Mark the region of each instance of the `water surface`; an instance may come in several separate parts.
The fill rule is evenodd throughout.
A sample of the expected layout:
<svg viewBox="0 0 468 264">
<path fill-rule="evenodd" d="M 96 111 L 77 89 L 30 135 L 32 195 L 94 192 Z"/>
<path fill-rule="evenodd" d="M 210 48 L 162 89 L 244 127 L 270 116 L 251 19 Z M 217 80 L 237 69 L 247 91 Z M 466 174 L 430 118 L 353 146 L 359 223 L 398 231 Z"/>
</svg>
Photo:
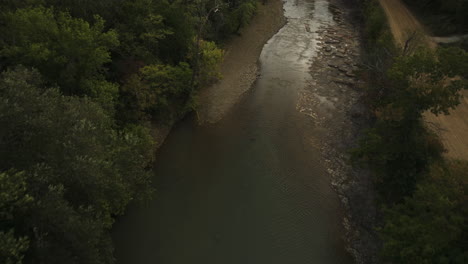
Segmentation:
<svg viewBox="0 0 468 264">
<path fill-rule="evenodd" d="M 175 127 L 158 153 L 154 182 L 158 190 L 155 199 L 145 206 L 130 209 L 116 224 L 114 234 L 118 264 L 179 264 L 192 263 L 215 264 L 292 264 L 329 263 L 342 264 L 351 263 L 349 255 L 345 252 L 342 237 L 340 206 L 337 196 L 330 187 L 330 179 L 323 166 L 318 146 L 324 131 L 296 110 L 298 94 L 310 80 L 309 67 L 315 54 L 316 38 L 315 30 L 326 23 L 332 23 L 327 0 L 286 0 L 284 7 L 288 22 L 265 46 L 261 55 L 261 75 L 254 86 L 223 120 L 214 125 L 198 126 L 189 118 Z"/>
</svg>

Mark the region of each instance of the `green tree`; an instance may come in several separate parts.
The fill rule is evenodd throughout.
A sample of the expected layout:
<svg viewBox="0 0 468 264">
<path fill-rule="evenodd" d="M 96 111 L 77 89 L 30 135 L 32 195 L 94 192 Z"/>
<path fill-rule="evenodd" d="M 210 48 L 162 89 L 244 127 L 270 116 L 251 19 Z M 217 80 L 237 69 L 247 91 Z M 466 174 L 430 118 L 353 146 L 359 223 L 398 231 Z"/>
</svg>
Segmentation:
<svg viewBox="0 0 468 264">
<path fill-rule="evenodd" d="M 238 33 L 241 28 L 249 24 L 250 21 L 254 15 L 256 11 L 257 7 L 257 0 L 243 0 L 245 1 L 239 1 L 237 7 L 234 3 L 234 7 L 231 9 L 229 19 L 227 23 L 228 28 L 230 33 Z"/>
<path fill-rule="evenodd" d="M 193 65 L 198 65 L 198 71 L 196 72 L 197 76 L 194 76 L 195 80 L 194 86 L 204 87 L 222 78 L 219 67 L 224 57 L 224 51 L 218 48 L 215 43 L 210 41 L 200 40 L 198 50 L 198 56 L 197 56 L 195 47 L 190 51 L 189 58 Z M 193 62 L 198 59 L 197 63 Z"/>
<path fill-rule="evenodd" d="M 106 82 L 104 64 L 111 62 L 110 51 L 118 45 L 117 34 L 112 30 L 104 33 L 104 21 L 96 15 L 94 26 L 81 19 L 72 18 L 68 13 L 56 11 L 42 7 L 31 8 L 19 9 L 13 12 L 7 12 L 1 16 L 0 33 L 2 37 L 0 41 L 0 57 L 3 62 L 1 67 L 11 66 L 21 64 L 27 66 L 36 67 L 50 84 L 57 84 L 66 95 L 86 95 L 98 98 L 103 101 L 111 103 L 117 92 L 117 86 Z"/>
<path fill-rule="evenodd" d="M 182 61 L 185 61 L 190 48 L 191 48 L 196 32 L 195 22 L 196 20 L 193 13 L 193 6 L 191 3 L 184 0 L 179 0 L 169 1 L 163 0 L 165 1 L 156 1 L 156 9 L 164 18 L 164 24 L 171 29 L 172 33 L 159 41 L 159 45 L 160 51 L 159 55 L 162 62 L 174 65 Z"/>
<path fill-rule="evenodd" d="M 152 0 L 139 0 L 133 1 L 127 0 L 122 2 L 118 15 L 119 20 L 116 26 L 118 30 L 122 44 L 119 50 L 123 57 L 133 57 L 133 59 L 141 60 L 148 64 L 155 63 L 158 61 L 159 55 L 159 42 L 174 32 L 164 24 L 164 17 L 156 12 L 156 1 Z"/>
<path fill-rule="evenodd" d="M 175 66 L 159 64 L 146 66 L 140 69 L 140 72 L 129 77 L 121 88 L 121 94 L 119 106 L 120 112 L 123 113 L 122 120 L 127 122 L 136 123 L 143 121 L 155 120 L 163 122 L 172 121 L 189 110 L 192 97 L 191 81 L 192 71 L 187 63 L 181 63 Z"/>
<path fill-rule="evenodd" d="M 119 0 L 102 0 L 98 1 L 92 0 L 78 0 L 80 1 L 72 0 L 34 0 L 32 1 L 42 2 L 49 7 L 53 7 L 61 11 L 68 12 L 74 17 L 80 18 L 85 20 L 89 22 L 94 22 L 96 14 L 104 18 L 111 25 L 109 26 L 114 26 L 116 21 L 116 13 L 121 1 Z"/>
<path fill-rule="evenodd" d="M 352 152 L 355 158 L 364 163 L 371 168 L 375 175 L 375 183 L 383 202 L 392 203 L 401 201 L 404 197 L 412 194 L 417 184 L 423 177 L 426 172 L 429 165 L 436 160 L 440 159 L 443 148 L 435 134 L 429 131 L 422 125 L 420 121 L 408 122 L 403 122 L 384 120 L 378 120 L 374 126 L 367 133 L 360 143 L 360 147 Z"/>
<path fill-rule="evenodd" d="M 386 103 L 394 108 L 400 108 L 403 112 L 403 118 L 420 118 L 425 111 L 430 111 L 435 114 L 448 114 L 449 110 L 455 108 L 460 102 L 460 90 L 468 88 L 468 82 L 464 79 L 457 75 L 460 73 L 467 74 L 463 71 L 468 69 L 468 57 L 467 53 L 459 49 L 445 49 L 441 48 L 437 54 L 427 49 L 420 49 L 410 56 L 401 56 L 395 61 L 388 74 L 394 88 L 387 96 Z M 444 56 L 447 54 L 453 54 L 455 51 L 460 56 Z M 466 68 L 457 69 L 451 64 L 455 64 Z"/>
<path fill-rule="evenodd" d="M 11 215 L 7 225 L 0 225 L 0 232 L 7 237 L 13 255 L 24 251 L 29 240 L 29 246 L 24 259 L 28 263 L 113 263 L 112 244 L 108 232 L 113 222 L 113 216 L 122 214 L 130 201 L 142 199 L 151 194 L 149 182 L 152 159 L 152 141 L 147 129 L 137 126 L 118 131 L 114 129 L 113 121 L 99 105 L 86 98 L 61 95 L 58 89 L 45 87 L 37 71 L 20 68 L 2 73 L 0 80 L 0 160 L 0 172 L 21 170 L 19 183 L 5 191 L 6 195 L 0 197 L 2 208 L 1 214 Z M 23 205 L 4 207 L 4 203 L 10 204 L 11 198 L 20 195 L 35 198 L 27 206 Z M 10 233 L 13 227 L 16 243 L 12 239 Z"/>
<path fill-rule="evenodd" d="M 29 241 L 26 236 L 20 237 L 16 237 L 15 232 L 15 220 L 20 216 L 24 216 L 24 214 L 30 207 L 34 199 L 28 194 L 25 174 L 11 171 L 7 171 L 5 172 L 0 172 L 0 259 L 1 263 L 12 264 L 21 263 L 24 257 L 24 254 L 29 247 Z"/>
<path fill-rule="evenodd" d="M 385 210 L 385 221 L 380 233 L 384 242 L 383 253 L 385 260 L 395 263 L 422 264 L 450 263 L 457 264 L 468 263 L 468 254 L 467 250 L 468 244 L 466 240 L 468 227 L 466 220 L 468 216 L 468 202 L 466 194 L 468 193 L 468 162 L 449 162 L 448 165 L 438 164 L 432 166 L 430 177 L 419 184 L 417 189 L 413 196 L 406 199 L 404 203 Z"/>
<path fill-rule="evenodd" d="M 168 118 L 170 119 L 175 117 L 180 110 L 180 106 L 185 107 L 186 103 L 190 100 L 192 90 L 190 84 L 192 73 L 192 71 L 187 63 L 182 63 L 177 66 L 163 65 L 150 65 L 141 69 L 141 76 L 143 81 L 148 84 L 154 96 L 154 104 L 148 109 L 152 116 L 161 119 Z"/>
<path fill-rule="evenodd" d="M 412 194 L 418 182 L 423 176 L 432 162 L 439 159 L 443 148 L 433 133 L 427 131 L 422 121 L 423 112 L 430 111 L 436 114 L 447 114 L 449 110 L 457 106 L 460 100 L 460 90 L 468 88 L 468 83 L 460 74 L 465 72 L 453 66 L 463 66 L 466 62 L 466 52 L 452 49 L 441 49 L 436 53 L 422 49 L 409 56 L 400 56 L 395 60 L 381 84 L 386 90 L 376 86 L 379 96 L 374 101 L 377 120 L 373 128 L 369 130 L 367 134 L 361 142 L 360 147 L 353 152 L 354 157 L 368 165 L 376 172 L 377 187 L 386 202 L 399 202 L 406 196 Z"/>
</svg>

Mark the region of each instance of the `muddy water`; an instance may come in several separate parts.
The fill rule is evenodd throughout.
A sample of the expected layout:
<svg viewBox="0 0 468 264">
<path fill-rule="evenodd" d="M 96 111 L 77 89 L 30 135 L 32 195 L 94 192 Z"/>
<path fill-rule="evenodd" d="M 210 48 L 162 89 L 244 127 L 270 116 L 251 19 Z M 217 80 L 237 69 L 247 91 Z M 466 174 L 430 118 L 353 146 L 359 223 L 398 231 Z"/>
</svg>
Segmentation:
<svg viewBox="0 0 468 264">
<path fill-rule="evenodd" d="M 332 23 L 327 1 L 321 0 L 286 0 L 284 6 L 288 22 L 265 46 L 261 55 L 261 75 L 254 86 L 223 120 L 213 125 L 197 126 L 190 117 L 175 127 L 158 153 L 154 182 L 158 189 L 155 199 L 145 206 L 130 209 L 128 213 L 116 223 L 114 235 L 118 263 L 144 264 L 148 263 L 171 264 L 201 263 L 206 264 L 293 264 L 328 263 L 345 264 L 351 262 L 342 242 L 341 211 L 339 201 L 330 186 L 330 179 L 322 165 L 318 145 L 324 132 L 296 110 L 298 94 L 310 79 L 309 68 L 315 52 L 316 40 L 315 30 L 325 23 Z"/>
</svg>

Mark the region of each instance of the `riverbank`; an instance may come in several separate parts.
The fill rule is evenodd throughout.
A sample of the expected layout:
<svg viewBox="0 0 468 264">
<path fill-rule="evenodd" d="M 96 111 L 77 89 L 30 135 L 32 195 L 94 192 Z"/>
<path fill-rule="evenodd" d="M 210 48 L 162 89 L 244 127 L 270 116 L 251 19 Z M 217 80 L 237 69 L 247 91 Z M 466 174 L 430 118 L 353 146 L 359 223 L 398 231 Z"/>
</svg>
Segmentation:
<svg viewBox="0 0 468 264">
<path fill-rule="evenodd" d="M 283 14 L 283 0 L 268 0 L 264 5 L 260 3 L 256 15 L 249 25 L 241 31 L 239 36 L 233 36 L 224 47 L 225 52 L 225 56 L 220 70 L 223 77 L 220 81 L 209 87 L 200 91 L 198 101 L 199 105 L 197 112 L 200 123 L 215 123 L 220 120 L 233 105 L 237 103 L 243 94 L 252 87 L 258 76 L 259 70 L 258 59 L 265 43 L 285 24 L 286 20 Z"/>
<path fill-rule="evenodd" d="M 375 196 L 370 173 L 364 170 L 353 168 L 349 161 L 349 151 L 357 146 L 362 133 L 369 123 L 366 107 L 361 103 L 360 99 L 363 94 L 358 76 L 362 51 L 361 26 L 357 17 L 358 7 L 352 3 L 335 0 L 331 0 L 329 9 L 333 16 L 334 23 L 318 30 L 319 38 L 319 50 L 310 69 L 312 80 L 309 85 L 303 92 L 297 106 L 298 110 L 309 117 L 316 125 L 321 127 L 324 133 L 323 140 L 320 144 L 325 166 L 331 178 L 332 185 L 342 201 L 344 212 L 343 224 L 346 230 L 344 237 L 346 241 L 347 249 L 353 256 L 357 263 L 377 263 L 377 252 L 379 248 L 379 241 L 373 228 L 377 217 L 377 209 L 374 202 Z"/>
<path fill-rule="evenodd" d="M 259 4 L 257 13 L 248 26 L 242 29 L 239 35 L 234 35 L 223 47 L 225 54 L 223 62 L 220 67 L 220 71 L 223 78 L 212 86 L 204 88 L 200 91 L 197 97 L 197 116 L 200 123 L 214 123 L 220 120 L 232 106 L 236 104 L 244 93 L 251 88 L 258 76 L 259 67 L 258 60 L 263 47 L 266 43 L 286 22 L 283 12 L 283 0 L 270 0 L 263 4 Z M 153 124 L 152 135 L 156 142 L 157 149 L 162 145 L 169 134 L 175 122 L 168 124 Z"/>
</svg>

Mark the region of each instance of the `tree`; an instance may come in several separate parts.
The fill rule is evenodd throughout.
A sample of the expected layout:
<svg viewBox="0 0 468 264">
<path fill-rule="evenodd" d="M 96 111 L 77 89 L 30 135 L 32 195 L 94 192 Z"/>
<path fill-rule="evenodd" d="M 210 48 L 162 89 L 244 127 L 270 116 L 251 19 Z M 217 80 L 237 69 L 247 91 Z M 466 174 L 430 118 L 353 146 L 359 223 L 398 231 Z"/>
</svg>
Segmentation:
<svg viewBox="0 0 468 264">
<path fill-rule="evenodd" d="M 95 21 L 95 16 L 98 15 L 106 20 L 111 25 L 109 26 L 114 26 L 116 21 L 116 15 L 117 9 L 120 5 L 121 0 L 102 0 L 98 1 L 92 0 L 78 0 L 80 1 L 72 0 L 33 0 L 31 1 L 41 2 L 49 7 L 53 7 L 61 11 L 68 12 L 74 17 L 83 19 L 91 23 Z"/>
<path fill-rule="evenodd" d="M 460 103 L 460 90 L 468 88 L 468 82 L 459 75 L 464 71 L 452 66 L 463 66 L 466 62 L 466 52 L 452 49 L 441 49 L 437 54 L 427 50 L 421 49 L 410 55 L 397 57 L 382 82 L 388 88 L 375 100 L 377 121 L 361 142 L 360 147 L 352 152 L 354 157 L 368 165 L 376 172 L 376 182 L 383 199 L 390 203 L 402 201 L 405 196 L 410 196 L 414 191 L 418 181 L 422 179 L 431 163 L 440 159 L 443 148 L 435 134 L 427 130 L 422 121 L 423 112 L 430 111 L 436 114 L 446 113 Z M 454 63 L 455 58 L 463 60 Z"/>
<path fill-rule="evenodd" d="M 0 163 L 0 172 L 8 171 L 7 186 L 14 186 L 4 190 L 5 183 L 1 182 L 0 213 L 8 216 L 6 224 L 0 224 L 0 232 L 8 244 L 9 260 L 20 261 L 22 252 L 26 250 L 24 259 L 28 263 L 113 263 L 112 246 L 108 231 L 112 225 L 114 215 L 122 214 L 130 201 L 142 199 L 151 194 L 149 182 L 152 159 L 152 140 L 147 129 L 136 126 L 128 127 L 122 131 L 114 130 L 113 122 L 100 105 L 88 99 L 71 96 L 63 96 L 58 89 L 46 87 L 37 71 L 20 68 L 3 73 L 0 78 Z M 28 203 L 11 203 L 25 198 Z M 6 180 L 3 173 L 0 181 Z"/>
<path fill-rule="evenodd" d="M 94 97 L 111 104 L 117 92 L 117 86 L 107 82 L 104 75 L 105 71 L 104 64 L 111 61 L 110 50 L 118 45 L 117 33 L 112 30 L 104 32 L 104 21 L 96 15 L 94 25 L 80 19 L 72 18 L 68 13 L 55 11 L 51 8 L 35 7 L 6 12 L 2 17 L 2 25 L 0 31 L 2 38 L 0 42 L 0 57 L 3 62 L 0 68 L 22 64 L 23 65 L 37 68 L 45 78 L 48 83 L 53 85 L 57 84 L 65 95 L 86 95 Z"/>
<path fill-rule="evenodd" d="M 419 184 L 417 189 L 413 196 L 406 199 L 404 203 L 385 210 L 384 226 L 379 230 L 384 243 L 383 254 L 385 260 L 395 263 L 421 264 L 438 263 L 448 263 L 459 264 L 468 262 L 468 254 L 466 250 L 468 245 L 466 240 L 468 227 L 466 221 L 468 214 L 467 206 L 468 202 L 466 195 L 468 188 L 468 162 L 450 162 L 446 164 L 436 164 L 431 167 L 431 176 Z"/>
<path fill-rule="evenodd" d="M 392 108 L 400 108 L 404 113 L 404 118 L 416 119 L 421 117 L 422 113 L 426 111 L 430 111 L 435 114 L 448 114 L 449 110 L 455 108 L 460 102 L 460 90 L 464 89 L 468 89 L 468 83 L 465 79 L 459 78 L 458 73 L 464 73 L 468 68 L 455 69 L 451 64 L 455 63 L 461 66 L 468 65 L 468 55 L 463 50 L 457 49 L 446 49 L 440 48 L 438 54 L 426 49 L 420 49 L 410 56 L 402 56 L 398 58 L 390 69 L 388 74 L 394 88 L 392 92 L 388 94 L 387 103 L 391 102 Z M 455 52 L 463 56 L 454 57 L 444 56 L 446 54 L 452 54 Z"/>
<path fill-rule="evenodd" d="M 424 176 L 427 171 L 428 167 L 431 163 L 440 159 L 443 147 L 434 133 L 427 131 L 420 121 L 410 122 L 399 122 L 384 120 L 378 120 L 372 129 L 370 129 L 360 143 L 360 147 L 352 152 L 354 159 L 357 159 L 371 168 L 375 175 L 376 188 L 379 192 L 382 201 L 390 204 L 400 202 L 407 196 L 412 194 L 417 184 Z"/>
<path fill-rule="evenodd" d="M 141 74 L 142 80 L 148 84 L 155 99 L 154 104 L 148 109 L 153 116 L 161 120 L 165 118 L 172 119 L 181 111 L 179 107 L 184 108 L 186 104 L 192 95 L 192 91 L 190 82 L 192 74 L 192 71 L 187 63 L 181 63 L 177 66 L 163 65 L 150 65 L 141 69 Z"/>
<path fill-rule="evenodd" d="M 31 205 L 34 200 L 28 193 L 26 183 L 25 174 L 21 172 L 6 171 L 0 173 L 0 255 L 0 259 L 1 263 L 12 264 L 16 264 L 21 263 L 24 257 L 24 253 L 29 249 L 29 241 L 26 236 L 18 237 L 15 234 L 15 218 L 25 213 Z"/>
<path fill-rule="evenodd" d="M 168 64 L 175 65 L 186 60 L 189 50 L 192 46 L 196 31 L 195 23 L 196 19 L 193 13 L 193 1 L 178 0 L 173 1 L 158 1 L 155 3 L 156 9 L 164 18 L 164 22 L 167 27 L 171 29 L 172 34 L 168 35 L 163 39 L 161 39 L 159 43 L 160 53 L 159 53 L 161 61 Z"/>
<path fill-rule="evenodd" d="M 190 61 L 194 63 L 193 61 L 198 60 L 198 76 L 195 77 L 196 81 L 193 85 L 196 86 L 204 87 L 222 78 L 219 68 L 224 56 L 224 51 L 218 48 L 215 43 L 210 41 L 200 40 L 198 50 L 198 57 L 196 54 L 196 49 L 191 51 L 189 55 Z"/>
<path fill-rule="evenodd" d="M 227 25 L 229 29 L 227 32 L 238 33 L 241 28 L 249 24 L 250 21 L 254 15 L 256 11 L 257 7 L 257 1 L 253 0 L 243 0 L 245 1 L 240 1 L 232 7 Z"/>
<path fill-rule="evenodd" d="M 190 84 L 192 71 L 187 63 L 181 63 L 175 66 L 159 64 L 146 66 L 140 69 L 140 72 L 129 77 L 121 88 L 121 95 L 119 107 L 121 112 L 124 113 L 123 119 L 127 122 L 136 123 L 143 121 L 156 120 L 164 122 L 171 121 L 187 111 L 187 107 L 190 108 L 189 104 L 192 97 L 192 90 Z"/>
<path fill-rule="evenodd" d="M 164 17 L 156 12 L 156 1 L 150 0 L 141 0 L 131 1 L 127 0 L 122 2 L 118 15 L 119 19 L 116 26 L 119 33 L 122 44 L 119 51 L 123 57 L 133 57 L 134 59 L 141 60 L 148 64 L 150 64 L 158 62 L 159 54 L 159 42 L 164 39 L 169 35 L 173 34 L 172 30 L 165 25 L 164 21 Z"/>
</svg>

